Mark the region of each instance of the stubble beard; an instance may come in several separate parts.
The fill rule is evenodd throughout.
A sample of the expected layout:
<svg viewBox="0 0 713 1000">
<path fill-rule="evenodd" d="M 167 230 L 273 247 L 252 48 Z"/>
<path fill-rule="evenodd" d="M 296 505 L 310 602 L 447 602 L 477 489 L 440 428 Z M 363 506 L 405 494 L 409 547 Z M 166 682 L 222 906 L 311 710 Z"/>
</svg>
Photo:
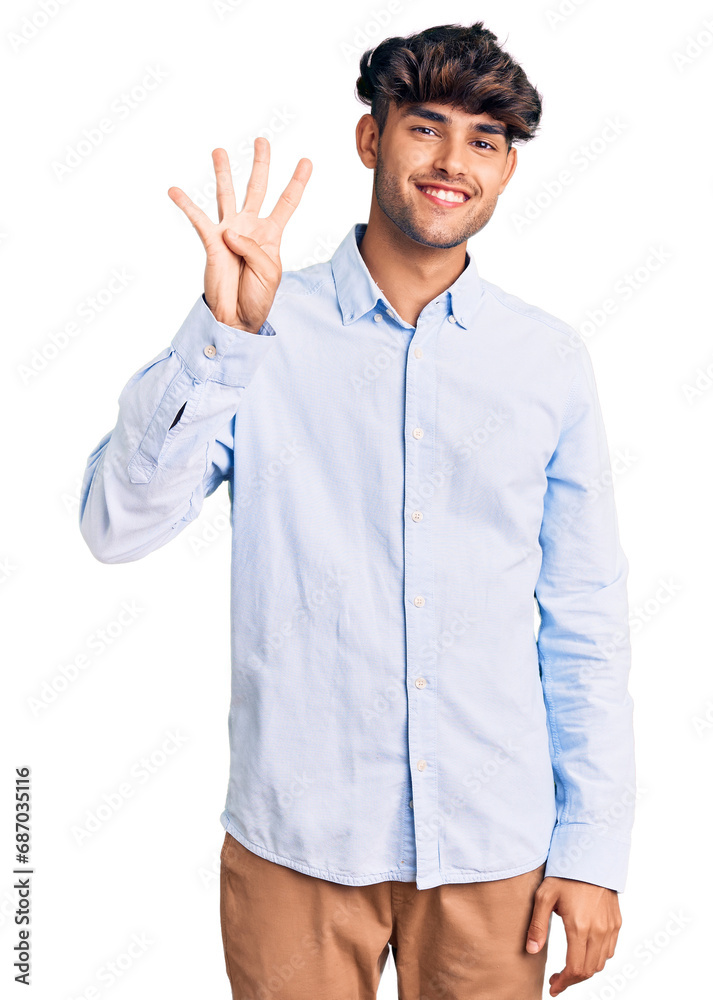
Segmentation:
<svg viewBox="0 0 713 1000">
<path fill-rule="evenodd" d="M 422 245 L 445 249 L 460 245 L 481 230 L 491 218 L 497 203 L 497 196 L 486 201 L 474 196 L 478 206 L 475 211 L 465 208 L 462 218 L 455 224 L 444 219 L 440 220 L 435 217 L 430 225 L 419 222 L 412 204 L 405 200 L 397 177 L 384 168 L 381 158 L 377 156 L 374 179 L 376 200 L 382 212 L 407 236 Z"/>
</svg>

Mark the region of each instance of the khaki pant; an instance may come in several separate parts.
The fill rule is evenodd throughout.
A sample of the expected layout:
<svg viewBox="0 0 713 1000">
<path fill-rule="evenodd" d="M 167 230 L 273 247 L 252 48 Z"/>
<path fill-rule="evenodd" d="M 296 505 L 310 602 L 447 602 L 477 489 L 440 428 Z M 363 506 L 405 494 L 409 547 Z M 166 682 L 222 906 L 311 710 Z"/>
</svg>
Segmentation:
<svg viewBox="0 0 713 1000">
<path fill-rule="evenodd" d="M 220 915 L 226 966 L 234 1000 L 374 1000 L 391 944 L 397 975 L 399 1000 L 542 1000 L 547 945 L 535 956 L 525 952 L 526 933 L 531 917 L 535 891 L 544 877 L 545 864 L 528 873 L 494 881 L 448 884 L 418 891 L 414 882 L 385 881 L 365 886 L 350 886 L 307 875 L 254 854 L 226 832 L 221 854 Z"/>
</svg>

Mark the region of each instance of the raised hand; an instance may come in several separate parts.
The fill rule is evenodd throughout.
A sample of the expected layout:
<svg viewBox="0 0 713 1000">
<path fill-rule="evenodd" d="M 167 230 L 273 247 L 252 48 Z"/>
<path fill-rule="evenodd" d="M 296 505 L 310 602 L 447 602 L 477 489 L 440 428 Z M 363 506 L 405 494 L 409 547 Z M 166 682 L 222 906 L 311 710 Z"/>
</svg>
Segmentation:
<svg viewBox="0 0 713 1000">
<path fill-rule="evenodd" d="M 200 237 L 206 252 L 206 264 L 204 278 L 205 299 L 216 319 L 228 325 L 257 333 L 267 317 L 281 279 L 280 243 L 284 227 L 299 203 L 312 170 L 312 162 L 307 158 L 301 158 L 291 178 L 270 214 L 262 219 L 258 217 L 266 192 L 269 171 L 270 145 L 265 137 L 254 139 L 254 160 L 242 208 L 238 212 L 227 151 L 219 147 L 212 152 L 217 188 L 218 224 L 214 223 L 179 187 L 170 187 L 168 195 L 190 220 Z"/>
</svg>

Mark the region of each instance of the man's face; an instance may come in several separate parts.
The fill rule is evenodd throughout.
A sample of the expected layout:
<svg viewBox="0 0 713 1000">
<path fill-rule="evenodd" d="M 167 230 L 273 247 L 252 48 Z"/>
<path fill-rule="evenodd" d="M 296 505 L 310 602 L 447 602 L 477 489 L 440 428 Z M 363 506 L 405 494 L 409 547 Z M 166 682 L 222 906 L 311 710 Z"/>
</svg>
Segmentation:
<svg viewBox="0 0 713 1000">
<path fill-rule="evenodd" d="M 483 228 L 492 216 L 497 200 L 514 172 L 517 156 L 515 148 L 508 153 L 504 125 L 488 115 L 473 115 L 452 106 L 431 102 L 399 109 L 392 103 L 384 129 L 378 140 L 374 175 L 375 196 L 381 211 L 410 238 L 425 245 L 447 249 L 461 244 Z M 446 196 L 460 200 L 443 202 L 436 192 L 456 188 L 456 193 Z"/>
</svg>

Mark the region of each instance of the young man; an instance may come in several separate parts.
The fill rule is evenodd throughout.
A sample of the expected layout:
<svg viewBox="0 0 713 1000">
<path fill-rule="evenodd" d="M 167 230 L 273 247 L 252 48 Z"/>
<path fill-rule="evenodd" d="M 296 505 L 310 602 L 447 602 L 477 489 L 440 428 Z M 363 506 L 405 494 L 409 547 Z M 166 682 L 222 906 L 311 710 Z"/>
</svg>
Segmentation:
<svg viewBox="0 0 713 1000">
<path fill-rule="evenodd" d="M 109 563 L 136 560 L 169 541 L 198 516 L 203 500 L 226 479 L 232 505 L 230 771 L 221 859 L 221 920 L 226 963 L 234 998 L 271 996 L 298 1000 L 374 998 L 391 944 L 402 998 L 530 1000 L 541 997 L 551 913 L 560 914 L 568 937 L 566 968 L 549 979 L 551 996 L 596 973 L 614 953 L 629 852 L 634 774 L 625 557 L 620 547 L 605 433 L 589 354 L 571 326 L 482 279 L 465 242 L 486 225 L 517 164 L 515 143 L 531 140 L 541 118 L 541 97 L 483 23 L 443 26 L 383 42 L 362 57 L 356 92 L 371 108 L 356 127 L 357 152 L 375 177 L 368 224 L 353 225 L 330 261 L 282 274 L 280 238 L 312 171 L 303 158 L 271 214 L 259 219 L 268 177 L 269 143 L 258 138 L 244 205 L 237 211 L 227 153 L 214 150 L 219 222 L 215 224 L 177 187 L 168 193 L 193 223 L 206 249 L 205 290 L 166 349 L 136 372 L 121 393 L 117 423 L 90 455 L 82 489 L 81 530 L 95 557 Z"/>
</svg>

